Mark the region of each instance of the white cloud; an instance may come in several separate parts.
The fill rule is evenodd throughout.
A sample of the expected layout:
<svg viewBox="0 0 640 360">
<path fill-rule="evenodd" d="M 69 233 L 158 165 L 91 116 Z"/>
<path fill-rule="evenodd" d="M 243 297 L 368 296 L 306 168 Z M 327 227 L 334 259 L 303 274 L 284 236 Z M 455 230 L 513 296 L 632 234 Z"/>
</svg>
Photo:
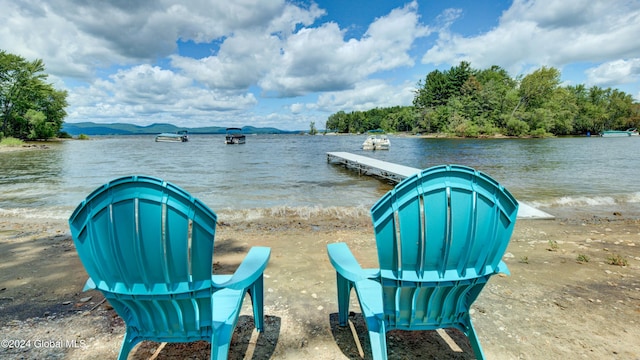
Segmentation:
<svg viewBox="0 0 640 360">
<path fill-rule="evenodd" d="M 640 58 L 640 47 L 636 39 L 640 31 L 640 2 L 615 2 L 615 7 L 610 1 L 604 0 L 557 1 L 551 0 L 515 0 L 511 7 L 504 12 L 497 27 L 486 33 L 468 37 L 461 36 L 451 33 L 447 27 L 443 28 L 435 45 L 425 53 L 422 62 L 437 64 L 446 63 L 454 65 L 464 60 L 470 62 L 475 68 L 483 68 L 498 64 L 514 73 L 518 73 L 531 66 L 551 66 L 560 67 L 575 62 L 610 61 L 621 58 Z"/>
<path fill-rule="evenodd" d="M 640 80 L 640 58 L 634 58 L 636 59 L 622 60 L 616 60 L 599 65 L 599 66 L 586 70 L 588 84 L 606 87 L 619 84 L 632 83 Z"/>
<path fill-rule="evenodd" d="M 370 81 L 366 78 L 372 74 L 404 66 L 413 66 L 413 59 L 407 54 L 415 39 L 429 34 L 429 29 L 420 24 L 415 1 L 375 20 L 361 39 L 344 40 L 344 31 L 335 23 L 330 22 L 310 27 L 325 12 L 314 5 L 306 9 L 289 5 L 285 6 L 281 14 L 261 24 L 235 30 L 223 37 L 217 53 L 201 59 L 177 55 L 168 56 L 172 70 L 146 65 L 121 70 L 109 78 L 95 83 L 95 89 L 89 89 L 83 95 L 83 103 L 93 99 L 94 103 L 73 112 L 70 117 L 72 121 L 89 115 L 96 107 L 101 109 L 105 121 L 120 116 L 145 115 L 147 123 L 154 122 L 154 116 L 189 116 L 196 119 L 205 111 L 237 111 L 248 110 L 257 103 L 256 97 L 247 90 L 257 84 L 267 96 L 296 96 L 318 91 L 332 93 L 317 103 L 297 103 L 288 107 L 292 115 L 299 115 L 306 111 L 325 110 L 329 107 L 341 106 L 356 110 L 410 103 L 413 94 L 384 84 L 382 80 Z M 291 126 L 301 120 L 294 116 L 272 113 L 264 116 L 265 120 L 277 118 Z M 258 114 L 244 113 L 244 118 L 258 123 Z M 326 101 L 338 93 L 341 99 L 332 105 Z M 216 115 L 205 118 L 209 122 L 216 121 Z M 75 95 L 70 102 L 74 104 L 80 97 Z M 181 12 L 182 7 L 170 11 Z"/>
<path fill-rule="evenodd" d="M 270 1 L 252 1 L 214 2 L 202 0 L 189 2 L 188 6 L 170 1 L 107 1 L 89 2 L 77 0 L 61 0 L 46 2 L 35 0 L 25 0 L 18 2 L 0 1 L 3 10 L 0 14 L 0 21 L 3 25 L 0 31 L 0 42 L 5 50 L 30 58 L 42 58 L 50 71 L 55 74 L 78 77 L 89 76 L 98 67 L 108 67 L 112 64 L 133 64 L 139 62 L 151 62 L 176 52 L 178 40 L 204 43 L 232 34 L 236 29 L 255 28 L 266 28 L 273 17 L 280 15 L 285 5 L 284 0 Z"/>
<path fill-rule="evenodd" d="M 346 109 L 365 111 L 377 107 L 388 107 L 402 105 L 406 106 L 411 104 L 414 98 L 415 84 L 405 83 L 395 86 L 381 80 L 370 80 L 357 83 L 355 88 L 342 91 L 324 93 L 319 96 L 316 105 L 317 109 L 329 113 L 334 113 L 341 110 Z"/>
<path fill-rule="evenodd" d="M 187 4 L 171 0 L 114 1 L 55 0 L 43 2 L 35 0 L 0 0 L 0 42 L 2 49 L 29 59 L 43 59 L 50 80 L 69 91 L 68 121 L 134 122 L 144 124 L 162 121 L 199 126 L 214 125 L 239 125 L 274 126 L 288 129 L 307 128 L 309 120 L 321 124 L 329 113 L 411 104 L 416 76 L 423 77 L 436 64 L 456 65 L 463 60 L 470 61 L 475 69 L 499 64 L 514 75 L 542 65 L 561 67 L 575 62 L 594 67 L 585 73 L 589 83 L 605 86 L 638 82 L 640 50 L 636 37 L 640 32 L 640 2 L 587 1 L 515 0 L 502 14 L 496 27 L 487 32 L 464 37 L 450 30 L 469 17 L 463 9 L 445 9 L 429 27 L 422 22 L 418 1 L 413 1 L 378 16 L 367 24 L 357 24 L 358 29 L 366 29 L 360 38 L 346 35 L 355 24 L 333 22 L 331 15 L 314 2 L 240 0 L 231 2 L 192 0 Z M 184 50 L 185 41 L 202 51 L 196 57 Z M 422 65 L 414 63 L 416 51 L 423 51 Z M 418 49 L 430 43 L 428 51 Z M 437 30 L 437 40 L 429 37 Z"/>
<path fill-rule="evenodd" d="M 199 60 L 177 55 L 171 56 L 172 66 L 180 69 L 188 76 L 212 88 L 219 88 L 233 90 L 245 90 L 261 81 L 272 68 L 279 66 L 282 49 L 287 40 L 291 36 L 298 25 L 310 25 L 319 17 L 324 15 L 324 11 L 320 9 L 314 4 L 309 9 L 305 9 L 290 5 L 282 7 L 282 12 L 277 14 L 263 23 L 245 27 L 236 28 L 226 34 L 216 54 Z"/>
<path fill-rule="evenodd" d="M 417 12 L 417 4 L 414 2 L 402 8 L 394 9 L 390 14 L 376 19 L 370 26 L 362 38 L 345 40 L 345 32 L 335 23 L 327 23 L 315 28 L 304 28 L 287 38 L 282 46 L 282 54 L 259 84 L 266 92 L 282 96 L 295 96 L 317 91 L 332 91 L 349 89 L 372 74 L 405 66 L 409 67 L 415 64 L 408 53 L 415 39 L 429 35 L 430 30 L 420 24 Z"/>
<path fill-rule="evenodd" d="M 210 122 L 215 118 L 226 119 L 222 112 L 246 110 L 258 103 L 252 93 L 240 94 L 232 92 L 218 91 L 192 86 L 192 79 L 170 71 L 147 65 L 141 65 L 125 70 L 121 70 L 106 80 L 98 80 L 89 87 L 77 88 L 70 94 L 69 102 L 74 110 L 69 115 L 71 122 L 91 118 L 100 122 L 116 122 L 124 118 L 134 118 L 141 123 L 150 124 L 156 122 L 163 118 L 176 120 L 189 117 Z"/>
<path fill-rule="evenodd" d="M 290 108 L 291 113 L 296 114 L 302 113 L 305 109 L 306 108 L 307 108 L 305 104 L 299 103 L 293 103 L 295 104 L 291 104 L 289 110 Z"/>
</svg>

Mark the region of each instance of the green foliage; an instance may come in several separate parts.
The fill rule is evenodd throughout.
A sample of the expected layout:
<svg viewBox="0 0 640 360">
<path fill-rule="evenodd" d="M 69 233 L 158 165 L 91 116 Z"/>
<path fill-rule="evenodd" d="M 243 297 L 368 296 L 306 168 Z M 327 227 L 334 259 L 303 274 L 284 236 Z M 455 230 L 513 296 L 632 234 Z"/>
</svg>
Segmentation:
<svg viewBox="0 0 640 360">
<path fill-rule="evenodd" d="M 50 84 L 45 82 L 47 76 L 44 72 L 45 67 L 41 59 L 30 62 L 17 55 L 9 54 L 0 49 L 0 129 L 5 135 L 23 139 L 44 139 L 54 136 L 58 133 L 62 126 L 63 120 L 66 115 L 65 109 L 68 104 L 66 100 L 67 95 L 66 91 L 58 91 Z"/>
<path fill-rule="evenodd" d="M 60 131 L 57 135 L 58 138 L 65 139 L 71 139 L 72 137 L 68 132 L 64 131 Z"/>
<path fill-rule="evenodd" d="M 309 134 L 312 135 L 316 135 L 318 131 L 317 130 L 315 124 L 316 123 L 312 121 L 311 123 L 310 121 L 310 129 Z"/>
<path fill-rule="evenodd" d="M 46 139 L 55 136 L 57 130 L 54 123 L 50 121 L 48 121 L 44 113 L 30 109 L 29 109 L 25 115 L 25 119 L 26 119 L 28 123 L 30 128 L 30 132 L 27 138 L 31 140 L 38 139 Z"/>
<path fill-rule="evenodd" d="M 0 146 L 14 147 L 18 147 L 23 145 L 24 143 L 22 140 L 11 137 L 3 137 L 0 141 Z"/>
<path fill-rule="evenodd" d="M 551 97 L 558 86 L 560 82 L 560 72 L 554 68 L 543 67 L 526 76 L 522 80 L 519 87 L 519 93 L 521 100 L 526 110 L 537 109 L 541 108 Z"/>
<path fill-rule="evenodd" d="M 607 263 L 611 265 L 622 266 L 628 266 L 628 262 L 623 256 L 616 254 L 612 255 L 607 257 Z"/>
<path fill-rule="evenodd" d="M 548 246 L 547 250 L 552 251 L 558 251 L 559 247 L 558 242 L 555 240 L 550 240 L 548 241 L 549 247 Z"/>
<path fill-rule="evenodd" d="M 363 112 L 359 111 L 348 113 L 341 111 L 328 117 L 327 128 L 339 132 L 360 133 L 380 127 L 388 132 L 401 131 L 427 133 L 448 133 L 464 137 L 491 136 L 499 133 L 514 136 L 546 137 L 556 135 L 575 135 L 590 132 L 595 134 L 607 129 L 625 129 L 640 126 L 640 104 L 634 103 L 631 95 L 615 90 L 596 87 L 587 88 L 583 85 L 561 87 L 560 71 L 551 67 L 542 67 L 523 77 L 511 78 L 507 71 L 495 65 L 485 70 L 474 69 L 466 61 L 447 70 L 434 70 L 418 82 L 412 106 L 382 109 L 378 108 Z"/>
<path fill-rule="evenodd" d="M 380 129 L 386 132 L 405 131 L 414 131 L 416 126 L 416 117 L 413 107 L 402 107 L 398 106 L 385 109 L 375 108 L 365 112 L 359 111 L 355 111 L 347 114 L 343 111 L 333 114 L 329 117 L 326 123 L 326 128 L 341 133 L 363 133 L 369 130 Z"/>
<path fill-rule="evenodd" d="M 80 134 L 78 137 L 79 140 L 88 140 L 90 139 L 89 136 L 88 136 L 85 134 Z"/>
<path fill-rule="evenodd" d="M 510 136 L 522 136 L 528 133 L 529 129 L 529 127 L 527 123 L 521 120 L 515 118 L 511 118 L 511 119 L 507 121 L 506 128 L 506 134 Z"/>
<path fill-rule="evenodd" d="M 454 134 L 460 137 L 477 137 L 479 134 L 479 127 L 466 118 L 458 114 L 454 114 L 449 125 L 450 127 L 449 132 Z"/>
<path fill-rule="evenodd" d="M 529 136 L 536 138 L 542 138 L 551 136 L 553 135 L 547 132 L 546 132 L 544 128 L 539 128 L 532 131 L 531 130 Z"/>
</svg>

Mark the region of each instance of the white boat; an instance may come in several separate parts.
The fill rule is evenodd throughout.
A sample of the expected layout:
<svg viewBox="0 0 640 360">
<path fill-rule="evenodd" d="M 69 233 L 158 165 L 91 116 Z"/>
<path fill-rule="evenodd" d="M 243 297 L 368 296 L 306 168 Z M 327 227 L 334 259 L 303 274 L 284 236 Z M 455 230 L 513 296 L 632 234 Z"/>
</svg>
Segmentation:
<svg viewBox="0 0 640 360">
<path fill-rule="evenodd" d="M 363 143 L 361 148 L 364 150 L 389 150 L 390 145 L 390 141 L 387 135 L 371 135 L 371 133 Z"/>
<path fill-rule="evenodd" d="M 638 132 L 637 128 L 631 128 L 624 131 L 614 130 L 607 130 L 603 131 L 600 135 L 603 137 L 622 137 L 635 136 L 639 136 L 639 132 Z"/>
<path fill-rule="evenodd" d="M 374 150 L 375 148 L 376 137 L 373 135 L 369 135 L 366 140 L 363 142 L 362 147 L 363 150 Z"/>
<path fill-rule="evenodd" d="M 186 130 L 182 130 L 175 133 L 163 133 L 159 134 L 155 137 L 155 141 L 158 142 L 187 142 L 189 139 L 188 133 Z"/>
<path fill-rule="evenodd" d="M 379 136 L 375 144 L 375 150 L 389 150 L 390 145 L 390 141 L 387 135 L 383 135 Z"/>
<path fill-rule="evenodd" d="M 246 136 L 242 133 L 242 129 L 240 128 L 227 128 L 227 133 L 225 139 L 225 144 L 244 144 L 246 141 Z"/>
</svg>

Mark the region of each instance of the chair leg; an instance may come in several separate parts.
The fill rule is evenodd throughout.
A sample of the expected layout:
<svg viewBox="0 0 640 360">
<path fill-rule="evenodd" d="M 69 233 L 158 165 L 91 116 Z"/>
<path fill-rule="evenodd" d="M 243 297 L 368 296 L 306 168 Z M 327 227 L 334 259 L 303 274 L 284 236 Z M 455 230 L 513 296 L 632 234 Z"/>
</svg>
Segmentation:
<svg viewBox="0 0 640 360">
<path fill-rule="evenodd" d="M 118 360 L 126 360 L 130 352 L 140 340 L 137 337 L 130 329 L 126 329 L 124 339 L 119 353 Z"/>
<path fill-rule="evenodd" d="M 476 356 L 476 359 L 480 360 L 484 360 L 485 358 L 483 351 L 478 338 L 474 327 L 473 326 L 471 319 L 469 317 L 467 330 L 466 333 L 469 338 L 471 346 Z"/>
<path fill-rule="evenodd" d="M 228 355 L 230 344 L 228 340 L 221 344 L 217 341 L 216 336 L 213 336 L 211 340 L 211 352 L 210 359 L 213 360 L 221 359 L 222 360 L 226 360 L 228 357 Z"/>
<path fill-rule="evenodd" d="M 234 328 L 233 324 L 225 323 L 226 324 L 221 324 L 218 328 L 214 328 L 211 337 L 211 353 L 210 358 L 211 360 L 220 359 L 225 360 L 227 359 Z"/>
<path fill-rule="evenodd" d="M 387 358 L 386 330 L 384 324 L 381 324 L 376 330 L 372 330 L 369 327 L 369 335 L 371 346 L 372 355 L 374 360 L 386 360 Z"/>
<path fill-rule="evenodd" d="M 346 326 L 348 321 L 349 309 L 350 295 L 353 284 L 348 280 L 338 273 L 337 274 L 337 282 L 338 304 L 339 326 Z"/>
<path fill-rule="evenodd" d="M 255 327 L 257 331 L 262 332 L 264 327 L 264 301 L 263 276 L 260 276 L 249 289 L 248 291 L 251 298 L 253 310 L 254 319 Z"/>
</svg>

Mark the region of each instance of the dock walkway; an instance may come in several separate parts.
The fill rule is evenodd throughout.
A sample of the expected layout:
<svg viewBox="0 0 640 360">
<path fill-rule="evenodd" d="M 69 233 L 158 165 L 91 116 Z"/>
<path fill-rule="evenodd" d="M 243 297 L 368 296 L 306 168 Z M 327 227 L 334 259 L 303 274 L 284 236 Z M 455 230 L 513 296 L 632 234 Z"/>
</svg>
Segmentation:
<svg viewBox="0 0 640 360">
<path fill-rule="evenodd" d="M 360 175 L 368 175 L 377 176 L 397 183 L 408 177 L 421 171 L 421 169 L 414 168 L 367 157 L 346 152 L 327 152 L 327 161 L 331 163 L 337 163 L 342 164 L 349 168 L 357 170 Z M 533 207 L 519 200 L 518 218 L 537 219 L 553 219 L 554 216 Z"/>
</svg>

